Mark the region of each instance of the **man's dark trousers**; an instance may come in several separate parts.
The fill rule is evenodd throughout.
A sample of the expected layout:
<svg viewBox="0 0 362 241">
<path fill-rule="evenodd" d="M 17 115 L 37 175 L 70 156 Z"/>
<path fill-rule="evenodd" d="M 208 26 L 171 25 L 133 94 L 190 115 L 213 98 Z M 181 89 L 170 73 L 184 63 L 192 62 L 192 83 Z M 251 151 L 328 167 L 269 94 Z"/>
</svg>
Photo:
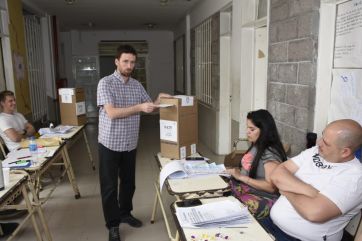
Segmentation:
<svg viewBox="0 0 362 241">
<path fill-rule="evenodd" d="M 111 150 L 99 143 L 99 173 L 102 202 L 103 212 L 105 219 L 107 228 L 116 227 L 120 224 L 121 217 L 128 215 L 133 210 L 132 201 L 135 190 L 135 176 L 136 154 L 136 150 L 119 152 Z M 118 179 L 120 179 L 120 185 L 118 185 Z"/>
</svg>

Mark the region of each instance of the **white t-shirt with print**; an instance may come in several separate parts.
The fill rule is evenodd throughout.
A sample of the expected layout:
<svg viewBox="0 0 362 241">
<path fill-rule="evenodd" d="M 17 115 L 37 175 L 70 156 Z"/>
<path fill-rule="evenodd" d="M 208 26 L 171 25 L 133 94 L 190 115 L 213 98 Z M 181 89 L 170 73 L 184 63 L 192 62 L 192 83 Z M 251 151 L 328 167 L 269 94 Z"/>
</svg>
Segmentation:
<svg viewBox="0 0 362 241">
<path fill-rule="evenodd" d="M 281 195 L 272 208 L 270 214 L 274 223 L 286 233 L 304 241 L 319 241 L 317 240 L 339 241 L 343 234 L 343 230 L 353 216 L 360 212 L 362 205 L 362 165 L 357 158 L 344 163 L 332 163 L 328 162 L 318 155 L 318 147 L 313 147 L 304 151 L 301 154 L 291 159 L 299 168 L 295 175 L 304 182 L 311 185 L 317 189 L 337 206 L 341 210 L 342 215 L 327 222 L 323 223 L 313 223 L 306 220 L 299 215 L 290 203 L 285 196 Z M 322 239 L 325 235 L 326 239 Z"/>
<path fill-rule="evenodd" d="M 10 151 L 17 149 L 19 147 L 19 143 L 15 142 L 12 141 L 4 132 L 9 129 L 13 128 L 17 131 L 22 131 L 24 128 L 26 123 L 28 122 L 21 113 L 15 112 L 14 114 L 0 113 L 0 134 L 5 143 L 9 150 Z"/>
</svg>

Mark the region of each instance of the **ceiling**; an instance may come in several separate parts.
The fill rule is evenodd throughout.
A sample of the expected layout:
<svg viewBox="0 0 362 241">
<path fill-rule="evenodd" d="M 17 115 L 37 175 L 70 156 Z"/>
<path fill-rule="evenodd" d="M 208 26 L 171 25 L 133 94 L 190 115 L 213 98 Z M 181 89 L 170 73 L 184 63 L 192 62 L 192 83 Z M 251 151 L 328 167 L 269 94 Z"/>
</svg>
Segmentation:
<svg viewBox="0 0 362 241">
<path fill-rule="evenodd" d="M 144 30 L 148 29 L 159 30 L 173 30 L 180 22 L 194 5 L 202 0 L 74 0 L 74 4 L 67 4 L 67 0 L 23 0 L 25 6 L 29 9 L 36 9 L 45 11 L 47 14 L 56 16 L 60 31 L 79 30 L 131 30 Z M 150 27 L 149 24 L 154 24 L 154 27 Z"/>
</svg>

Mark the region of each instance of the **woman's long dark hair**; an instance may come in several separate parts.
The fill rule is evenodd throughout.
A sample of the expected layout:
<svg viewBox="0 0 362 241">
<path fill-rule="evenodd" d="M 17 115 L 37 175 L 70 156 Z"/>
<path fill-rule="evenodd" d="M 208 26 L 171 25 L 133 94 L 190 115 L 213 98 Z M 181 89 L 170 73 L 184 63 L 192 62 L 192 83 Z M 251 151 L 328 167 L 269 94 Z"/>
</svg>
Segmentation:
<svg viewBox="0 0 362 241">
<path fill-rule="evenodd" d="M 247 119 L 251 121 L 254 125 L 260 129 L 260 133 L 259 138 L 255 141 L 248 150 L 249 152 L 254 145 L 257 149 L 257 151 L 254 160 L 253 160 L 249 174 L 249 177 L 254 178 L 256 177 L 257 170 L 259 162 L 265 150 L 269 150 L 276 155 L 283 161 L 287 160 L 287 156 L 281 142 L 275 122 L 271 114 L 267 110 L 261 109 L 260 110 L 252 111 L 247 114 Z"/>
</svg>

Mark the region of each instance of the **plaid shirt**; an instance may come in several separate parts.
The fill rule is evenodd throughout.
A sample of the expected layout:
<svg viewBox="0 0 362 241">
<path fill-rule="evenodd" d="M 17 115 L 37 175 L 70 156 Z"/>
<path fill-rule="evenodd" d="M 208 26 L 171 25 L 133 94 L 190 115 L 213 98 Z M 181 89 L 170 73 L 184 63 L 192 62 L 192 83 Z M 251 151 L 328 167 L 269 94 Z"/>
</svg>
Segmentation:
<svg viewBox="0 0 362 241">
<path fill-rule="evenodd" d="M 114 151 L 129 151 L 136 149 L 137 145 L 139 132 L 140 114 L 138 113 L 127 117 L 114 119 L 109 118 L 103 106 L 106 104 L 111 104 L 117 108 L 123 108 L 132 106 L 146 102 L 153 102 L 141 84 L 135 79 L 131 78 L 125 83 L 123 79 L 119 73 L 116 70 L 112 75 L 106 76 L 99 81 L 97 91 L 97 104 L 99 108 L 99 130 L 98 141 L 106 147 Z"/>
</svg>

